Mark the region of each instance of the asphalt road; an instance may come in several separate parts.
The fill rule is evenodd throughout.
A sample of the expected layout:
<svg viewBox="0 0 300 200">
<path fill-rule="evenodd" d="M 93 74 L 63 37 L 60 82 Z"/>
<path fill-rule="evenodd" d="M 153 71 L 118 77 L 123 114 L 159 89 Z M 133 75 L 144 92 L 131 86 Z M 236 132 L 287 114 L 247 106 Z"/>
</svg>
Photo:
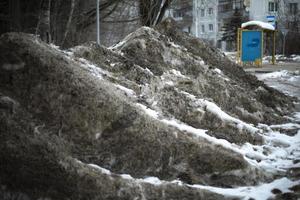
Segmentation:
<svg viewBox="0 0 300 200">
<path fill-rule="evenodd" d="M 279 62 L 274 65 L 268 63 L 264 63 L 262 67 L 257 67 L 245 68 L 245 71 L 249 72 L 260 73 L 265 73 L 272 72 L 276 71 L 285 70 L 293 72 L 296 71 L 300 71 L 300 63 L 295 63 L 297 62 L 289 63 Z"/>
</svg>

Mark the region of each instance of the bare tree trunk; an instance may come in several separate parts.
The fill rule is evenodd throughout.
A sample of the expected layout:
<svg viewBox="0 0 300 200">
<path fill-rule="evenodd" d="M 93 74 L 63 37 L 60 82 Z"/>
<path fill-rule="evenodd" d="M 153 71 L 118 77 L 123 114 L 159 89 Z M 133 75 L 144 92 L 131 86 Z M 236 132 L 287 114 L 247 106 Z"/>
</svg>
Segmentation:
<svg viewBox="0 0 300 200">
<path fill-rule="evenodd" d="M 20 4 L 20 0 L 10 0 L 9 3 L 10 22 L 10 31 L 21 31 L 21 13 Z"/>
<path fill-rule="evenodd" d="M 61 45 L 62 47 L 64 44 L 66 39 L 69 32 L 70 32 L 71 24 L 72 20 L 75 7 L 75 2 L 76 4 L 75 0 L 71 0 L 71 4 L 70 11 L 68 19 L 66 26 L 66 27 L 63 38 Z"/>
<path fill-rule="evenodd" d="M 140 14 L 141 24 L 147 26 L 153 26 L 160 22 L 162 19 L 166 10 L 170 4 L 172 0 L 139 0 L 139 10 Z"/>
<path fill-rule="evenodd" d="M 50 19 L 51 1 L 52 0 L 43 0 L 41 7 L 40 16 L 40 18 L 38 24 L 37 31 L 39 34 L 42 40 L 48 43 L 52 42 L 51 41 L 50 23 L 51 22 Z"/>
</svg>

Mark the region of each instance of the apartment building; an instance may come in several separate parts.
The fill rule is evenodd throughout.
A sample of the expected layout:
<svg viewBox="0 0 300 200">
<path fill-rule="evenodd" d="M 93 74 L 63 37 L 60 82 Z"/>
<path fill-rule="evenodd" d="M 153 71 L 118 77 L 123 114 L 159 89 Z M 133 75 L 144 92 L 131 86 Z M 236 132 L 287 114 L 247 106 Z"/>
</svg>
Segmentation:
<svg viewBox="0 0 300 200">
<path fill-rule="evenodd" d="M 228 42 L 222 41 L 221 40 L 223 33 L 223 26 L 227 23 L 229 23 L 235 11 L 238 10 L 243 16 L 248 14 L 245 9 L 244 0 L 193 0 L 193 27 L 192 32 L 195 36 L 203 39 L 208 41 L 214 45 L 224 50 L 233 45 L 228 45 Z"/>
<path fill-rule="evenodd" d="M 300 32 L 300 0 L 287 0 L 285 1 L 284 2 L 284 11 L 281 13 L 279 13 L 279 24 L 281 27 L 291 31 L 296 31 Z"/>
<path fill-rule="evenodd" d="M 175 0 L 171 7 L 166 13 L 167 17 L 173 17 L 178 23 L 181 29 L 207 41 L 223 50 L 234 50 L 234 41 L 225 41 L 222 39 L 224 32 L 229 31 L 223 28 L 231 21 L 234 14 L 237 10 L 244 20 L 256 20 L 270 23 L 277 27 L 277 28 L 281 33 L 300 31 L 300 0 Z"/>
<path fill-rule="evenodd" d="M 268 22 L 268 16 L 275 16 L 275 19 L 277 16 L 279 7 L 283 7 L 278 5 L 281 4 L 282 1 L 274 0 L 251 0 L 250 5 L 249 14 L 250 12 L 250 19 L 259 21 Z"/>
<path fill-rule="evenodd" d="M 174 0 L 172 4 L 165 14 L 165 17 L 171 17 L 175 20 L 182 31 L 187 32 L 193 34 L 192 28 L 193 24 L 193 0 Z"/>
<path fill-rule="evenodd" d="M 257 20 L 266 22 L 270 22 L 272 23 L 270 20 L 274 19 L 274 24 L 279 26 L 278 29 L 284 27 L 290 23 L 298 17 L 299 17 L 300 1 L 300 0 L 251 0 L 250 5 L 250 19 L 253 20 Z M 284 23 L 286 24 L 281 24 Z"/>
<path fill-rule="evenodd" d="M 194 0 L 193 3 L 193 34 L 197 37 L 204 39 L 210 42 L 214 45 L 216 45 L 217 41 L 217 35 L 219 30 L 218 25 L 218 0 Z"/>
</svg>

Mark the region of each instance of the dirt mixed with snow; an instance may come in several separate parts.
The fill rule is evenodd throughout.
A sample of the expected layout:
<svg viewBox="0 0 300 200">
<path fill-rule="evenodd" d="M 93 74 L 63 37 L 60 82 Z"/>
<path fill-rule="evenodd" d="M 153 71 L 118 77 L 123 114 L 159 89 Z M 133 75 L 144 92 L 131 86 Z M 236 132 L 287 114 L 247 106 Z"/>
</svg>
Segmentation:
<svg viewBox="0 0 300 200">
<path fill-rule="evenodd" d="M 154 29 L 143 27 L 128 36 L 121 42 L 109 48 L 99 47 L 94 44 L 87 44 L 64 51 L 52 45 L 47 45 L 31 35 L 16 33 L 2 35 L 0 42 L 0 176 L 0 199 L 163 199 L 287 199 L 299 199 L 300 116 L 293 108 L 297 98 L 289 97 L 266 85 L 255 77 L 246 73 L 218 50 L 199 40 L 177 30 L 172 21 L 167 20 Z"/>
</svg>

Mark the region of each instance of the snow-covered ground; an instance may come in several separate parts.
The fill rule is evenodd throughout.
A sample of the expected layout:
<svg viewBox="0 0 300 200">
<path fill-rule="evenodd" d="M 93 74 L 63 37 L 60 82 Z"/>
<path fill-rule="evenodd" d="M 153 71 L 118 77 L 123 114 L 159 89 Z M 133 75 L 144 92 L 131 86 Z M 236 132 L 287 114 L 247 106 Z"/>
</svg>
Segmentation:
<svg viewBox="0 0 300 200">
<path fill-rule="evenodd" d="M 283 55 L 279 54 L 275 56 L 276 60 L 279 62 L 300 62 L 300 55 L 295 55 L 295 54 L 288 56 Z M 272 57 L 270 56 L 265 56 L 263 59 L 263 60 L 265 63 L 270 62 L 271 62 Z"/>
<path fill-rule="evenodd" d="M 295 71 L 293 72 L 285 70 L 280 70 L 282 71 L 278 71 L 267 73 L 256 73 L 256 75 L 258 79 L 263 81 L 268 85 L 288 95 L 296 97 L 300 100 L 300 71 Z"/>
</svg>

